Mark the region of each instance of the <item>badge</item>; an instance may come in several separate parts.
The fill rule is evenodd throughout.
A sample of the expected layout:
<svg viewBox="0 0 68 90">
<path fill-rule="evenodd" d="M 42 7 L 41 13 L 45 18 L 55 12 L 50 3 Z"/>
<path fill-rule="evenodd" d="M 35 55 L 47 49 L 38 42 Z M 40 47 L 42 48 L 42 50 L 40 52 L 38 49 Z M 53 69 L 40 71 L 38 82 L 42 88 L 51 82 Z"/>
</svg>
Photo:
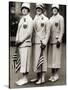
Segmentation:
<svg viewBox="0 0 68 90">
<path fill-rule="evenodd" d="M 26 23 L 25 25 L 24 23 L 23 28 L 26 29 L 27 27 Z"/>
<path fill-rule="evenodd" d="M 41 27 L 44 27 L 44 23 L 41 23 Z"/>
<path fill-rule="evenodd" d="M 57 23 L 56 21 L 55 26 L 58 27 L 58 22 Z"/>
<path fill-rule="evenodd" d="M 41 19 L 43 20 L 43 16 Z"/>
</svg>

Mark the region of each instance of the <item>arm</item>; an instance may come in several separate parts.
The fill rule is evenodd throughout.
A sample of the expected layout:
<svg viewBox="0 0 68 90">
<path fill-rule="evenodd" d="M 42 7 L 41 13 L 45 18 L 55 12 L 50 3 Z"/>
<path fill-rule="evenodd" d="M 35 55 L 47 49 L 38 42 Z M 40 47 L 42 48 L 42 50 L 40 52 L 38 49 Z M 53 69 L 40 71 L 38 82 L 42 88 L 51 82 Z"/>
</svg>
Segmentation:
<svg viewBox="0 0 68 90">
<path fill-rule="evenodd" d="M 23 37 L 20 42 L 22 43 L 32 35 L 33 27 L 33 23 L 32 19 L 31 19 L 28 24 L 28 28 L 26 32 L 23 36 Z"/>
<path fill-rule="evenodd" d="M 61 17 L 60 22 L 60 35 L 59 33 L 58 41 L 61 42 L 62 40 L 62 39 L 64 32 L 64 19 L 65 18 Z"/>
<path fill-rule="evenodd" d="M 36 29 L 36 15 L 33 22 L 33 26 L 35 32 Z"/>
<path fill-rule="evenodd" d="M 45 37 L 42 41 L 44 45 L 47 45 L 49 39 L 50 33 L 50 24 L 49 20 L 47 20 L 46 27 L 46 36 Z"/>
</svg>

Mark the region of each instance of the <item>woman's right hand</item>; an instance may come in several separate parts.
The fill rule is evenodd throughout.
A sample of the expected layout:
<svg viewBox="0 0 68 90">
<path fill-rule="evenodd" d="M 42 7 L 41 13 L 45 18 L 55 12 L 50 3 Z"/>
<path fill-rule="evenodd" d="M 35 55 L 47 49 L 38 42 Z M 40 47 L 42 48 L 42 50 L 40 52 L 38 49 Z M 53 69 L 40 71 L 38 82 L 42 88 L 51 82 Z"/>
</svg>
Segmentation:
<svg viewBox="0 0 68 90">
<path fill-rule="evenodd" d="M 60 43 L 61 42 L 57 41 L 56 46 L 58 49 L 60 47 Z"/>
<path fill-rule="evenodd" d="M 41 40 L 41 47 L 40 45 L 41 49 L 45 49 L 46 45 L 43 44 Z"/>
</svg>

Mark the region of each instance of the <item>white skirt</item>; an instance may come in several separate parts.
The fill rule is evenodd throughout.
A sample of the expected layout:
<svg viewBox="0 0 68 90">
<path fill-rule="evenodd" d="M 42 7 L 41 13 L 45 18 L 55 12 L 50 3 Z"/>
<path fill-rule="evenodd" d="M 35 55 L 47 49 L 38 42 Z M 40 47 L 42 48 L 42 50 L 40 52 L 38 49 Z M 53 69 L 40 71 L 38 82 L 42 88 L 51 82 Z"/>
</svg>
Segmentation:
<svg viewBox="0 0 68 90">
<path fill-rule="evenodd" d="M 35 72 L 37 72 L 35 73 L 40 72 L 41 72 L 41 68 L 37 70 L 37 66 L 40 55 L 41 51 L 40 44 L 35 44 L 33 47 L 33 60 L 34 62 L 33 63 L 34 67 L 33 65 L 34 69 L 33 67 L 34 71 Z M 42 65 L 42 70 L 43 72 L 47 71 L 47 47 L 46 47 L 43 52 L 44 60 L 44 61 Z"/>
<path fill-rule="evenodd" d="M 30 66 L 31 53 L 31 47 L 25 47 L 23 48 L 19 48 L 19 52 L 21 61 L 21 64 L 20 73 L 24 73 L 29 72 Z"/>
<path fill-rule="evenodd" d="M 52 45 L 49 45 L 48 58 L 48 67 L 51 68 L 60 68 L 61 66 L 61 58 L 62 50 L 62 46 L 61 44 L 59 49 L 58 47 L 57 49 L 56 44 Z"/>
</svg>

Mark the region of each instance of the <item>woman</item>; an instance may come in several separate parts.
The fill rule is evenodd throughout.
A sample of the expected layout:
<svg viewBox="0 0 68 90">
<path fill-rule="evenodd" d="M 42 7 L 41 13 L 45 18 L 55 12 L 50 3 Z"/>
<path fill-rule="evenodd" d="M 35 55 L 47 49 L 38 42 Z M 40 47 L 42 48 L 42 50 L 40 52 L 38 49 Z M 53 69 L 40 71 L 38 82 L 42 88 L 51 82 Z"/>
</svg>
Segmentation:
<svg viewBox="0 0 68 90">
<path fill-rule="evenodd" d="M 44 17 L 43 10 L 43 4 L 37 4 L 36 7 L 36 15 L 34 19 L 34 31 L 33 36 L 34 34 L 33 39 L 33 44 L 34 42 L 33 47 L 33 53 L 34 67 L 34 71 L 37 75 L 37 78 L 30 81 L 33 81 L 31 82 L 36 81 L 36 84 L 40 84 L 45 82 L 45 74 L 47 70 L 47 44 L 49 37 L 50 30 L 49 27 L 49 21 L 47 17 L 45 15 Z M 43 53 L 43 59 L 40 61 L 38 60 L 42 57 L 40 57 L 41 52 Z M 42 50 L 44 51 L 42 52 L 41 50 Z"/>
<path fill-rule="evenodd" d="M 49 52 L 48 66 L 50 69 L 51 67 L 52 75 L 49 79 L 49 80 L 53 82 L 59 79 L 58 71 L 61 67 L 61 54 L 62 50 L 61 52 L 62 48 L 62 39 L 64 31 L 64 20 L 63 15 L 62 17 L 59 13 L 59 5 L 52 5 L 52 9 L 53 15 L 50 19 L 50 32 L 51 30 L 50 35 L 50 39 Z"/>
<path fill-rule="evenodd" d="M 22 6 L 21 10 L 22 14 L 23 14 L 18 26 L 18 28 L 16 38 L 17 48 L 18 46 L 20 57 L 21 63 L 20 74 L 21 72 L 23 76 L 22 77 L 19 81 L 16 82 L 17 85 L 22 85 L 27 83 L 28 81 L 27 76 L 29 72 L 29 71 L 30 66 L 29 68 L 30 64 L 31 50 L 31 43 L 32 33 L 33 27 L 33 23 L 32 19 L 29 14 L 30 10 L 30 4 L 28 3 L 23 3 Z"/>
</svg>

